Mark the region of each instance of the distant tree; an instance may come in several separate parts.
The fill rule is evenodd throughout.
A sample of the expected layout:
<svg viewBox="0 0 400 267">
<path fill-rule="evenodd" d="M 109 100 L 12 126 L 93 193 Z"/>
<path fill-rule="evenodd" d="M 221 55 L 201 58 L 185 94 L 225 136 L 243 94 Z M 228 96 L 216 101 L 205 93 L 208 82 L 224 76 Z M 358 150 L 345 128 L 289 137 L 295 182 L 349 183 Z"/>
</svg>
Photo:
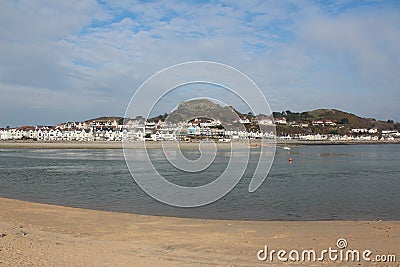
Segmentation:
<svg viewBox="0 0 400 267">
<path fill-rule="evenodd" d="M 347 118 L 342 118 L 339 122 L 339 124 L 349 124 L 349 119 Z"/>
<path fill-rule="evenodd" d="M 387 123 L 389 123 L 393 124 L 395 122 L 393 120 L 389 119 L 388 118 Z"/>
<path fill-rule="evenodd" d="M 137 117 L 136 115 L 135 120 L 144 120 L 144 117 L 140 115 L 138 116 Z"/>
<path fill-rule="evenodd" d="M 6 126 L 7 131 L 10 127 L 11 126 Z"/>
<path fill-rule="evenodd" d="M 304 121 L 309 120 L 309 116 L 310 117 L 308 112 L 302 112 L 300 115 L 301 120 L 306 120 Z"/>
<path fill-rule="evenodd" d="M 329 133 L 334 135 L 338 135 L 339 133 L 340 132 L 336 129 L 334 129 L 329 132 Z"/>
<path fill-rule="evenodd" d="M 153 122 L 157 122 L 161 120 L 162 121 L 166 121 L 164 120 L 168 117 L 168 113 L 164 113 L 164 114 L 159 115 L 155 117 L 149 118 L 148 117 L 148 121 Z"/>
</svg>

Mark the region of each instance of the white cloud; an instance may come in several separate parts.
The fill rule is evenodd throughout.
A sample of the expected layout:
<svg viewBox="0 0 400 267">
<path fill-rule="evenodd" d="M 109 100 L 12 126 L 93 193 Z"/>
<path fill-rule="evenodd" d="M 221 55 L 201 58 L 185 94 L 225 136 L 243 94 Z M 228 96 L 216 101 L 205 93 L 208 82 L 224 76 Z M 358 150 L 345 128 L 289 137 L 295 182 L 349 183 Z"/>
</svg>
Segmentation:
<svg viewBox="0 0 400 267">
<path fill-rule="evenodd" d="M 377 86 L 382 85 L 388 86 L 393 85 L 398 78 L 397 71 L 400 66 L 400 12 L 397 10 L 365 10 L 361 9 L 356 12 L 352 11 L 347 12 L 336 17 L 330 17 L 319 15 L 310 18 L 298 25 L 299 28 L 297 33 L 302 46 L 307 49 L 306 52 L 318 58 L 319 61 L 329 64 L 339 61 L 341 65 L 353 70 L 352 75 L 357 75 L 357 79 L 365 85 Z"/>
<path fill-rule="evenodd" d="M 375 8 L 354 6 L 341 11 L 341 6 L 349 3 L 337 3 L 334 7 L 322 6 L 310 2 L 292 1 L 271 1 L 256 3 L 246 1 L 218 3 L 111 1 L 98 2 L 90 0 L 60 2 L 4 1 L 0 2 L 0 23 L 7 26 L 0 28 L 0 94 L 5 104 L 3 94 L 7 94 L 8 104 L 26 109 L 26 118 L 34 118 L 36 105 L 54 108 L 51 103 L 57 103 L 58 115 L 49 113 L 42 116 L 44 121 L 75 119 L 106 114 L 121 114 L 135 89 L 152 74 L 168 66 L 189 60 L 211 60 L 229 64 L 248 74 L 262 87 L 274 110 L 288 109 L 302 110 L 325 106 L 342 108 L 363 115 L 385 118 L 399 112 L 394 106 L 399 98 L 398 87 L 400 80 L 398 76 L 400 48 L 399 9 L 385 6 Z M 0 124 L 19 120 L 12 114 L 2 115 Z M 72 94 L 79 93 L 79 101 L 62 101 Z M 376 101 L 368 110 L 358 99 L 368 102 Z M 29 96 L 32 101 L 23 103 L 19 100 Z M 380 104 L 376 100 L 388 101 L 389 105 Z M 47 96 L 53 101 L 48 102 L 40 99 Z M 71 107 L 82 112 L 69 113 Z M 13 91 L 9 88 L 25 88 Z M 32 97 L 36 92 L 39 97 Z"/>
</svg>

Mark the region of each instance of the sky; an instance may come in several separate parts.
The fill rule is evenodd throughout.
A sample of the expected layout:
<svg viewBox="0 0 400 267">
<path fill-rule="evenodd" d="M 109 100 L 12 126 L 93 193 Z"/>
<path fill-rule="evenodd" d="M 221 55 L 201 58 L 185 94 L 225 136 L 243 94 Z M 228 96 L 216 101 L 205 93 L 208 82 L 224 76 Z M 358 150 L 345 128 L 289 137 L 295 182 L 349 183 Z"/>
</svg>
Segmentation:
<svg viewBox="0 0 400 267">
<path fill-rule="evenodd" d="M 329 1 L 163 1 L 81 0 L 59 1 L 1 0 L 0 8 L 0 127 L 27 125 L 49 125 L 67 121 L 79 121 L 105 115 L 123 116 L 129 102 L 135 91 L 148 78 L 159 71 L 172 65 L 195 60 L 213 61 L 229 65 L 248 75 L 262 90 L 272 110 L 304 111 L 319 108 L 336 108 L 365 117 L 400 120 L 400 1 L 349 1 L 345 0 Z M 168 112 L 178 98 L 166 96 L 165 107 L 160 106 L 158 110 Z M 193 91 L 201 92 L 201 88 Z"/>
</svg>

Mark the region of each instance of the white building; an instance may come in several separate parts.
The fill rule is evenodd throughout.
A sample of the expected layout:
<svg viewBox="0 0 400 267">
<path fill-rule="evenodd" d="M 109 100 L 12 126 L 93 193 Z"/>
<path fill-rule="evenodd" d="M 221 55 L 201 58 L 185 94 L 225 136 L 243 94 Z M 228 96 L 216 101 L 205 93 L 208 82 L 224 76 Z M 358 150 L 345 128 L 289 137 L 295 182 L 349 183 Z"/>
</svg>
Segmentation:
<svg viewBox="0 0 400 267">
<path fill-rule="evenodd" d="M 368 133 L 368 129 L 362 128 L 363 129 L 359 128 L 361 129 L 352 129 L 350 130 L 354 133 Z"/>
<path fill-rule="evenodd" d="M 285 117 L 281 117 L 283 118 L 277 118 L 275 121 L 276 124 L 286 125 L 287 123 L 287 121 Z"/>
</svg>

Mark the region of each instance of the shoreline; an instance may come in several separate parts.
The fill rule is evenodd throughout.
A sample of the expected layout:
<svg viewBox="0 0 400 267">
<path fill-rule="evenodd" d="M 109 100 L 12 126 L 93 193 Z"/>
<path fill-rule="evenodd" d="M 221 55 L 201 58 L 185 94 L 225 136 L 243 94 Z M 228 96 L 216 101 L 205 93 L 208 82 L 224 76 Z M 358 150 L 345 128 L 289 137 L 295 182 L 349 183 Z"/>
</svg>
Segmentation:
<svg viewBox="0 0 400 267">
<path fill-rule="evenodd" d="M 273 263 L 280 265 L 285 263 L 278 261 L 259 261 L 256 253 L 267 245 L 271 249 L 314 249 L 318 251 L 331 247 L 336 248 L 336 239 L 346 237 L 349 248 L 363 250 L 368 249 L 377 254 L 395 254 L 398 264 L 400 255 L 400 221 L 238 221 L 194 219 L 130 214 L 83 209 L 28 202 L 0 197 L 0 234 L 5 234 L 0 240 L 0 265 L 8 266 L 23 265 L 46 265 L 61 266 L 70 265 L 154 266 L 158 265 L 169 266 L 262 266 Z M 334 263 L 326 260 L 314 264 L 330 266 Z M 311 262 L 288 262 L 289 265 L 303 264 L 309 266 Z M 351 266 L 361 263 L 344 263 Z"/>
<path fill-rule="evenodd" d="M 15 149 L 123 149 L 122 142 L 100 141 L 87 142 L 71 141 L 66 141 L 62 142 L 58 141 L 23 141 L 17 140 L 15 141 L 0 141 L 0 149 L 8 149 L 6 148 Z M 379 144 L 400 144 L 400 140 L 388 141 L 325 141 L 327 140 L 319 141 L 311 141 L 289 140 L 286 141 L 278 140 L 276 142 L 276 146 L 291 146 L 314 145 L 356 145 Z M 197 149 L 199 142 L 180 142 L 180 149 Z M 146 141 L 146 149 L 162 149 L 162 142 Z M 225 149 L 229 149 L 232 143 L 215 142 L 217 148 Z M 143 148 L 142 142 L 133 142 L 129 144 L 129 149 L 138 149 Z M 251 140 L 249 143 L 249 147 L 260 147 L 262 141 L 256 140 Z M 238 142 L 238 144 L 243 145 L 243 147 L 247 147 L 246 142 Z"/>
</svg>

